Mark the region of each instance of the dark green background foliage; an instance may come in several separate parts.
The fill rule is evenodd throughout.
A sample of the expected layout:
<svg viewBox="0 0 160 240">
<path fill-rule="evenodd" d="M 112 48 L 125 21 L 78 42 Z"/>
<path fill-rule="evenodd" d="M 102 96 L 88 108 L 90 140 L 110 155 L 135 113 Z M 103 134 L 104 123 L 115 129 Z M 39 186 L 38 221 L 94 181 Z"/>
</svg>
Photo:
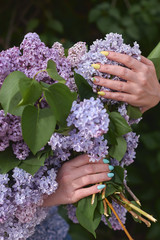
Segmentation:
<svg viewBox="0 0 160 240">
<path fill-rule="evenodd" d="M 22 0 L 24 1 L 12 0 L 4 1 L 2 0 L 0 6 L 0 50 L 6 49 L 15 45 L 19 45 L 23 38 L 24 34 L 30 31 L 34 31 L 38 33 L 43 41 L 50 47 L 54 41 L 60 41 L 67 48 L 77 41 L 86 41 L 88 45 L 97 38 L 104 37 L 105 33 L 113 32 L 122 33 L 126 43 L 132 43 L 136 41 L 140 44 L 143 56 L 147 56 L 154 47 L 160 40 L 160 0 L 90 0 L 84 1 L 76 0 L 71 0 L 53 1 L 55 0 L 36 1 Z M 141 135 L 135 163 L 128 167 L 128 180 L 129 185 L 140 199 L 143 205 L 143 209 L 154 215 L 160 222 L 160 120 L 160 105 L 144 114 L 143 119 L 140 124 L 134 130 Z M 127 228 L 135 240 L 160 240 L 160 223 L 154 224 L 149 229 L 143 224 L 135 223 L 128 215 Z M 98 239 L 121 240 L 127 239 L 125 235 L 122 231 L 115 232 L 101 224 L 97 231 Z M 70 231 L 74 240 L 94 239 L 88 233 L 77 225 L 72 224 Z"/>
</svg>

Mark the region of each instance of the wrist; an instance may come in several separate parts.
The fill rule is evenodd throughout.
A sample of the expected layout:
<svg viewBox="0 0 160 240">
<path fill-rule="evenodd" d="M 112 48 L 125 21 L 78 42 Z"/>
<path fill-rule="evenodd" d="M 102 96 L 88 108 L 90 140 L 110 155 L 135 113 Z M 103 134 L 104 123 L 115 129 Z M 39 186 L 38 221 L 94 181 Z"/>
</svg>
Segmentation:
<svg viewBox="0 0 160 240">
<path fill-rule="evenodd" d="M 54 192 L 53 194 L 49 195 L 44 195 L 43 198 L 43 202 L 42 207 L 48 207 L 55 206 L 59 205 L 57 201 L 56 203 L 56 196 Z"/>
</svg>

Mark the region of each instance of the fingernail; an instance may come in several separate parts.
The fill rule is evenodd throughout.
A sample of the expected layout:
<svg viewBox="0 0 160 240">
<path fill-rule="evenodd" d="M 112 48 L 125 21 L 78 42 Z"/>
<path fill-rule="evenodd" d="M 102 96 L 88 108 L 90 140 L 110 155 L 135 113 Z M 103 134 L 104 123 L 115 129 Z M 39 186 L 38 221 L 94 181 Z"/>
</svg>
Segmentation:
<svg viewBox="0 0 160 240">
<path fill-rule="evenodd" d="M 112 165 L 109 165 L 109 169 L 111 172 L 114 168 Z"/>
<path fill-rule="evenodd" d="M 95 77 L 93 77 L 92 80 L 94 83 L 99 83 L 100 81 L 100 79 Z"/>
<path fill-rule="evenodd" d="M 101 51 L 100 53 L 106 56 L 110 55 L 109 54 L 109 52 L 105 51 Z"/>
<path fill-rule="evenodd" d="M 106 185 L 102 184 L 100 185 L 98 185 L 97 188 L 99 190 L 103 189 L 103 187 L 104 189 Z"/>
<path fill-rule="evenodd" d="M 114 173 L 109 173 L 107 174 L 109 178 L 112 178 L 114 175 Z"/>
<path fill-rule="evenodd" d="M 102 96 L 105 96 L 105 92 L 101 91 L 100 92 L 99 90 L 98 95 Z"/>
<path fill-rule="evenodd" d="M 91 66 L 97 70 L 98 69 L 100 69 L 100 64 L 92 64 Z"/>
<path fill-rule="evenodd" d="M 109 162 L 109 160 L 105 159 L 103 159 L 103 162 L 106 164 L 110 163 Z"/>
</svg>

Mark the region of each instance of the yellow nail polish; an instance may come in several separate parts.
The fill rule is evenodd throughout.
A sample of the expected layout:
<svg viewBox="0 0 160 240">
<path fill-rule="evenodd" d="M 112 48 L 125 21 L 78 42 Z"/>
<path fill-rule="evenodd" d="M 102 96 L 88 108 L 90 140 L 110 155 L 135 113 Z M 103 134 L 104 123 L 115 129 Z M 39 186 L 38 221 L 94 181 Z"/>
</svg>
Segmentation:
<svg viewBox="0 0 160 240">
<path fill-rule="evenodd" d="M 109 52 L 105 51 L 101 51 L 100 53 L 106 56 L 110 55 L 109 54 Z"/>
<path fill-rule="evenodd" d="M 100 64 L 92 64 L 91 66 L 97 70 L 100 69 Z"/>
<path fill-rule="evenodd" d="M 105 95 L 105 92 L 101 91 L 100 92 L 99 90 L 98 95 L 103 96 Z"/>
</svg>

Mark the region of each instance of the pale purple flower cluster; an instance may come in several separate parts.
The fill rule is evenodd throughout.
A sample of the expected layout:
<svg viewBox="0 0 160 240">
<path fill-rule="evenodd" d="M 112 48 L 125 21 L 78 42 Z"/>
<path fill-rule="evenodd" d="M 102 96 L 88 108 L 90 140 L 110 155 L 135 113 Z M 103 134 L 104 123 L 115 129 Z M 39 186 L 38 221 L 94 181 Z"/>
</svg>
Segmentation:
<svg viewBox="0 0 160 240">
<path fill-rule="evenodd" d="M 72 151 L 81 152 L 87 153 L 90 157 L 90 161 L 98 161 L 106 156 L 108 152 L 107 140 L 105 140 L 103 134 L 108 132 L 109 124 L 109 116 L 106 111 L 103 105 L 99 99 L 95 100 L 92 96 L 90 99 L 85 99 L 78 104 L 75 100 L 72 105 L 71 112 L 67 119 L 67 124 L 69 127 L 73 125 L 74 129 L 70 131 L 69 136 L 63 136 L 62 134 L 54 133 L 48 143 L 51 147 L 54 152 L 55 156 L 63 161 L 67 160 L 70 156 Z"/>
<path fill-rule="evenodd" d="M 73 72 L 71 68 L 71 64 L 69 60 L 64 56 L 64 49 L 60 43 L 54 43 L 52 47 L 48 48 L 39 38 L 38 34 L 34 33 L 29 33 L 25 35 L 24 39 L 20 45 L 20 47 L 14 47 L 0 53 L 0 88 L 4 80 L 7 75 L 11 72 L 16 71 L 20 71 L 25 73 L 27 77 L 33 78 L 37 72 L 41 70 L 46 69 L 48 60 L 51 59 L 56 63 L 58 73 L 66 80 L 66 85 L 73 81 Z M 40 72 L 36 77 L 36 81 L 43 81 L 49 84 L 56 82 L 50 78 L 46 72 Z"/>
<path fill-rule="evenodd" d="M 93 91 L 97 92 L 97 90 L 103 90 L 106 88 L 102 87 L 100 87 L 96 85 L 93 84 L 92 79 L 95 76 L 100 76 L 106 78 L 111 78 L 114 80 L 123 80 L 116 76 L 112 76 L 109 74 L 103 73 L 96 70 L 91 66 L 94 63 L 110 64 L 115 65 L 123 65 L 111 60 L 110 60 L 99 52 L 104 51 L 113 51 L 129 55 L 139 60 L 140 60 L 140 56 L 141 52 L 139 48 L 139 45 L 135 42 L 133 46 L 133 47 L 124 43 L 124 41 L 121 34 L 111 33 L 106 35 L 105 39 L 96 40 L 90 47 L 90 49 L 87 53 L 83 55 L 79 64 L 78 64 L 76 72 L 83 76 L 93 88 Z M 114 104 L 116 102 L 114 101 L 109 101 Z M 108 90 L 110 91 L 110 89 L 106 89 Z"/>
<path fill-rule="evenodd" d="M 113 201 L 112 200 L 112 205 L 119 217 L 123 224 L 125 224 L 126 220 L 126 216 L 127 210 L 122 206 L 121 206 L 115 202 Z M 109 216 L 109 222 L 110 222 L 113 229 L 116 230 L 122 230 L 122 228 L 120 224 L 117 219 L 113 213 L 113 211 L 110 218 Z M 107 223 L 104 216 L 102 216 L 102 220 L 107 226 Z"/>
<path fill-rule="evenodd" d="M 67 119 L 67 125 L 70 130 L 69 134 L 65 137 L 63 134 L 54 132 L 48 143 L 54 154 L 47 159 L 44 164 L 33 176 L 22 169 L 16 167 L 7 174 L 0 174 L 0 239 L 7 240 L 25 240 L 33 234 L 36 226 L 47 216 L 48 209 L 42 207 L 44 195 L 49 195 L 56 191 L 58 185 L 56 181 L 56 174 L 62 163 L 71 158 L 73 152 L 89 154 L 90 161 L 98 161 L 108 155 L 108 143 L 104 136 L 109 130 L 109 116 L 100 97 L 96 99 L 92 98 L 73 102 L 70 114 Z M 6 76 L 11 72 L 16 70 L 24 72 L 27 76 L 33 78 L 38 71 L 46 69 L 48 60 L 51 59 L 56 63 L 57 71 L 66 81 L 66 85 L 72 90 L 77 90 L 73 76 L 74 69 L 86 79 L 97 93 L 97 88 L 92 81 L 92 77 L 96 75 L 104 77 L 111 78 L 110 74 L 103 74 L 91 67 L 91 64 L 99 62 L 109 64 L 118 65 L 120 64 L 109 60 L 99 52 L 104 51 L 114 51 L 127 54 L 139 60 L 140 60 L 140 54 L 139 45 L 135 42 L 133 47 L 124 43 L 121 35 L 112 33 L 106 35 L 105 39 L 96 40 L 91 46 L 87 53 L 86 43 L 80 42 L 76 43 L 73 47 L 68 50 L 68 57 L 66 58 L 62 44 L 55 42 L 51 48 L 47 48 L 36 33 L 28 33 L 24 38 L 19 48 L 14 47 L 0 53 L 0 88 Z M 4 111 L 0 109 L 0 151 L 3 151 L 11 145 L 14 155 L 20 160 L 25 160 L 29 155 L 30 151 L 23 139 L 22 135 L 20 117 L 14 116 L 8 113 L 5 117 Z M 122 166 L 127 166 L 132 163 L 135 156 L 135 149 L 138 144 L 138 137 L 135 133 L 131 132 L 123 135 L 127 142 L 127 151 L 120 164 Z M 117 108 L 121 115 L 125 118 L 129 125 L 134 123 L 138 123 L 139 120 L 131 120 L 127 114 L 126 103 Z M 50 78 L 46 72 L 40 72 L 36 77 L 36 81 L 43 81 L 49 84 L 54 84 L 56 81 Z M 125 222 L 126 210 L 122 207 L 113 202 L 115 208 L 123 223 Z M 74 222 L 78 222 L 75 216 L 76 209 L 73 205 L 67 206 L 69 216 Z M 108 218 L 114 230 L 122 229 L 114 216 Z M 49 234 L 47 239 L 52 239 L 53 235 L 57 237 L 56 233 L 49 227 Z M 46 227 L 39 228 L 38 232 L 45 235 Z M 48 106 L 44 98 L 41 102 L 41 107 L 44 108 Z M 119 162 L 113 159 L 113 165 L 119 165 Z M 113 80 L 123 80 L 114 75 Z M 49 220 L 49 222 L 54 224 L 54 220 Z M 35 239 L 39 239 L 35 232 Z M 111 101 L 112 105 L 117 101 Z M 98 90 L 103 89 L 98 86 Z"/>
<path fill-rule="evenodd" d="M 79 223 L 77 218 L 76 215 L 76 208 L 73 204 L 69 204 L 67 205 L 66 206 L 66 207 L 69 219 L 72 220 L 73 223 Z"/>
<path fill-rule="evenodd" d="M 75 101 L 73 102 L 71 110 L 71 114 L 68 116 L 67 121 L 68 126 L 74 125 L 85 138 L 89 138 L 98 137 L 105 133 L 107 133 L 109 125 L 109 116 L 104 107 L 102 102 L 98 99 L 95 100 L 92 96 L 90 99 L 84 99 L 83 102 L 78 103 Z"/>
<path fill-rule="evenodd" d="M 67 60 L 68 58 L 71 63 L 72 67 L 77 67 L 77 66 L 81 60 L 82 56 L 87 53 L 86 43 L 84 42 L 78 42 L 75 44 L 70 48 L 69 47 L 68 53 Z"/>
<path fill-rule="evenodd" d="M 27 146 L 22 140 L 22 134 L 20 118 L 16 116 L 14 116 L 10 114 L 5 115 L 3 110 L 0 110 L 0 151 L 4 151 L 9 145 L 10 141 L 15 143 L 13 144 L 12 145 L 13 151 L 15 154 L 17 158 L 21 160 L 26 158 L 28 156 L 29 152 L 29 150 Z M 23 150 L 22 148 L 22 143 L 24 148 Z"/>
<path fill-rule="evenodd" d="M 56 181 L 56 173 L 52 165 L 49 170 L 46 166 L 40 168 L 38 172 L 33 176 L 22 169 L 15 167 L 13 171 L 11 179 L 10 179 L 8 174 L 0 174 L 0 180 L 1 184 L 0 193 L 0 238 L 5 239 L 11 240 L 26 239 L 34 233 L 35 226 L 41 222 L 46 216 L 48 212 L 48 208 L 41 207 L 43 203 L 44 195 L 45 194 L 49 195 L 56 191 L 58 185 Z"/>
</svg>

